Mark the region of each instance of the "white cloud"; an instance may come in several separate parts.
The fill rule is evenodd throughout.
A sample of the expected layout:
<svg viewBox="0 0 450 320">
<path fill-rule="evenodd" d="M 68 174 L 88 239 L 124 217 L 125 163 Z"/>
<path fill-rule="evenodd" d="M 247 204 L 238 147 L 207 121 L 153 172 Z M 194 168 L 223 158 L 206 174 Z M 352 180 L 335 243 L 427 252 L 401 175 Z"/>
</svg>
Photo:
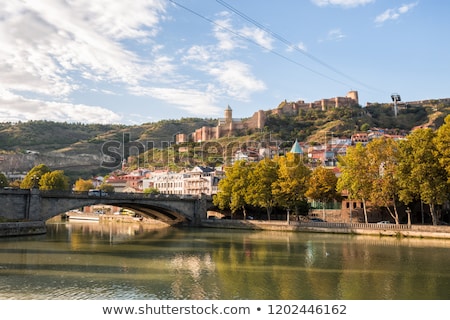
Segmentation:
<svg viewBox="0 0 450 320">
<path fill-rule="evenodd" d="M 150 76 L 155 69 L 160 73 L 172 72 L 170 60 L 164 57 L 158 57 L 153 61 L 145 61 L 148 65 L 144 65 L 140 57 L 124 47 L 120 41 L 126 39 L 139 39 L 155 34 L 160 17 L 159 13 L 164 12 L 164 2 L 159 0 L 148 1 L 140 0 L 129 2 L 112 2 L 104 0 L 94 1 L 68 1 L 58 0 L 36 1 L 16 1 L 0 0 L 1 11 L 0 16 L 0 72 L 2 76 L 0 86 L 1 92 L 8 92 L 16 96 L 15 105 L 17 109 L 22 102 L 42 108 L 44 104 L 54 110 L 61 100 L 67 99 L 75 90 L 83 88 L 82 80 L 86 79 L 95 82 L 128 84 L 135 85 Z M 82 117 L 79 112 L 55 112 L 47 114 L 50 118 L 53 113 L 58 117 L 63 114 L 68 117 L 73 116 L 78 120 Z M 104 108 L 98 113 L 113 121 L 118 119 L 114 113 L 109 114 Z M 77 105 L 69 110 L 87 111 L 88 106 Z M 17 113 L 28 119 L 32 116 L 31 112 Z M 7 112 L 13 117 L 14 109 Z M 94 106 L 87 114 L 98 108 Z M 92 117 L 87 117 L 85 121 L 91 121 Z M 40 117 L 38 112 L 35 117 Z M 38 96 L 42 97 L 34 100 Z"/>
<path fill-rule="evenodd" d="M 418 2 L 413 3 L 405 4 L 398 8 L 388 9 L 386 10 L 375 18 L 375 23 L 378 24 L 382 24 L 386 21 L 390 20 L 394 20 L 399 19 L 400 15 L 404 14 L 408 12 L 416 6 L 418 5 Z"/>
<path fill-rule="evenodd" d="M 235 35 L 228 30 L 232 30 L 231 20 L 227 17 L 224 17 L 216 21 L 213 30 L 216 38 L 219 42 L 218 46 L 220 50 L 230 51 L 240 46 L 237 40 Z M 222 15 L 226 15 L 224 12 Z"/>
<path fill-rule="evenodd" d="M 124 94 L 123 89 L 135 96 L 151 96 L 195 115 L 220 115 L 223 109 L 216 106 L 217 99 L 234 99 L 247 101 L 251 94 L 265 89 L 265 84 L 252 74 L 250 66 L 233 58 L 242 54 L 242 50 L 248 50 L 246 38 L 267 49 L 272 49 L 273 39 L 265 32 L 257 28 L 249 27 L 234 28 L 229 14 L 223 12 L 212 29 L 217 43 L 206 45 L 193 45 L 188 49 L 181 48 L 169 55 L 164 53 L 165 46 L 155 42 L 161 30 L 160 22 L 165 20 L 167 0 L 136 0 L 131 2 L 102 0 L 67 0 L 21 1 L 0 0 L 0 75 L 0 121 L 42 119 L 61 121 L 100 122 L 118 122 L 121 116 L 100 106 L 71 103 L 75 95 L 81 96 L 85 93 L 112 96 L 117 88 Z M 193 73 L 189 75 L 181 73 L 185 69 Z M 195 72 L 200 72 L 202 77 L 196 78 Z M 237 30 L 238 36 L 228 30 Z"/>
<path fill-rule="evenodd" d="M 67 121 L 71 122 L 94 123 L 120 123 L 121 117 L 110 110 L 96 106 L 90 106 L 79 104 L 73 104 L 62 102 L 52 102 L 35 99 L 26 99 L 20 96 L 4 90 L 0 90 L 0 122 L 12 121 L 41 120 L 46 120 L 59 122 L 63 122 Z"/>
<path fill-rule="evenodd" d="M 255 78 L 251 73 L 248 65 L 236 60 L 228 60 L 230 61 L 219 62 L 214 65 L 210 65 L 209 72 L 211 75 L 215 76 L 224 89 L 226 94 L 236 99 L 247 100 L 250 94 L 265 89 L 265 83 Z"/>
<path fill-rule="evenodd" d="M 176 105 L 181 109 L 194 116 L 200 116 L 204 117 L 209 116 L 218 116 L 221 112 L 223 110 L 215 105 L 214 94 L 205 94 L 205 92 L 192 89 L 164 88 L 165 87 L 134 87 L 135 95 L 148 96 Z"/>
<path fill-rule="evenodd" d="M 330 6 L 335 6 L 348 7 L 346 8 L 361 6 L 374 2 L 376 1 L 374 0 L 311 0 L 314 4 L 321 7 Z"/>
<path fill-rule="evenodd" d="M 274 49 L 273 48 L 273 38 L 269 36 L 270 35 L 266 32 L 258 28 L 250 27 L 245 27 L 238 31 L 240 35 L 254 42 L 265 49 L 270 50 Z"/>
<path fill-rule="evenodd" d="M 329 31 L 327 36 L 327 40 L 332 41 L 339 41 L 346 37 L 340 29 L 339 28 L 337 29 L 333 29 Z"/>
</svg>

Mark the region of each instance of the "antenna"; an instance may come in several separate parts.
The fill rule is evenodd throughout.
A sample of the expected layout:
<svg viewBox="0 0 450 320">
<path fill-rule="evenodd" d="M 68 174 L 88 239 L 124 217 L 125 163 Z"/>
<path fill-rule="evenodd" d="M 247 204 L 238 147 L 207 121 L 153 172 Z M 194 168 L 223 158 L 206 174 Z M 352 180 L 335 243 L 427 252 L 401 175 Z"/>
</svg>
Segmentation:
<svg viewBox="0 0 450 320">
<path fill-rule="evenodd" d="M 396 118 L 398 113 L 397 102 L 402 100 L 401 99 L 401 98 L 399 94 L 395 93 L 394 92 L 391 96 L 392 100 L 394 104 L 394 113 Z"/>
</svg>

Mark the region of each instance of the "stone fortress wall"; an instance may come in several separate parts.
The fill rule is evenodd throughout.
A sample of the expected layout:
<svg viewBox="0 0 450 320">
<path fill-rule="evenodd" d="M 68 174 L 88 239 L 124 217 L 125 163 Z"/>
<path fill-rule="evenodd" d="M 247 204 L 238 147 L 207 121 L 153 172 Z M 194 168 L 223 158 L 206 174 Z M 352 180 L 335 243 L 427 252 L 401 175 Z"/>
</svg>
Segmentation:
<svg viewBox="0 0 450 320">
<path fill-rule="evenodd" d="M 181 143 L 190 141 L 201 142 L 217 139 L 224 137 L 231 136 L 240 131 L 259 129 L 264 128 L 267 115 L 273 114 L 296 115 L 300 110 L 315 109 L 326 110 L 334 108 L 357 105 L 359 104 L 358 95 L 358 91 L 349 91 L 345 97 L 336 97 L 327 99 L 323 99 L 313 102 L 307 103 L 302 100 L 291 102 L 284 101 L 275 109 L 266 111 L 260 110 L 256 112 L 249 119 L 236 119 L 232 117 L 232 109 L 228 105 L 224 112 L 224 118 L 219 118 L 217 126 L 213 127 L 205 126 L 196 130 L 192 134 L 180 133 L 175 136 L 175 143 Z"/>
</svg>

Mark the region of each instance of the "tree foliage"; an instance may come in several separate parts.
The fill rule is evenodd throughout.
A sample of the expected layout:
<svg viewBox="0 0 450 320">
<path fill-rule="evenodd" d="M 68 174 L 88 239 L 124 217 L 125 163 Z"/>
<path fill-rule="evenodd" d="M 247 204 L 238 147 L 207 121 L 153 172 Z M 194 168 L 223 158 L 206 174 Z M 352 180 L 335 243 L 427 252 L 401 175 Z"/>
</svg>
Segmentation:
<svg viewBox="0 0 450 320">
<path fill-rule="evenodd" d="M 94 184 L 93 184 L 92 180 L 89 179 L 87 180 L 80 178 L 75 182 L 74 189 L 74 191 L 84 192 L 94 188 Z"/>
<path fill-rule="evenodd" d="M 448 200 L 448 183 L 447 172 L 442 164 L 438 159 L 439 153 L 437 146 L 435 145 L 436 137 L 436 132 L 431 129 L 419 129 L 414 131 L 408 136 L 406 140 L 401 141 L 399 145 L 399 161 L 398 174 L 399 184 L 401 188 L 399 192 L 400 200 L 407 204 L 411 202 L 415 199 L 419 199 L 429 206 L 433 224 L 436 225 L 438 221 L 438 213 L 436 209 L 436 205 L 441 205 Z"/>
<path fill-rule="evenodd" d="M 248 185 L 245 199 L 249 204 L 263 208 L 265 208 L 267 213 L 267 219 L 270 220 L 272 211 L 277 202 L 276 198 L 272 192 L 272 185 L 277 181 L 277 166 L 276 162 L 268 158 L 265 158 L 256 164 L 248 174 Z"/>
<path fill-rule="evenodd" d="M 9 185 L 9 183 L 7 178 L 1 171 L 0 174 L 0 188 L 8 187 Z"/>
<path fill-rule="evenodd" d="M 233 166 L 226 169 L 224 178 L 220 181 L 218 186 L 219 190 L 217 194 L 213 198 L 213 204 L 219 207 L 220 210 L 230 209 L 233 215 L 239 210 L 241 210 L 246 218 L 246 205 L 249 205 L 246 201 L 246 194 L 249 182 L 248 178 L 250 169 L 253 165 L 243 160 L 234 162 Z"/>
<path fill-rule="evenodd" d="M 435 143 L 438 153 L 439 162 L 443 166 L 447 173 L 448 182 L 450 185 L 450 114 L 445 119 L 445 123 L 437 130 L 437 134 L 435 138 Z"/>
<path fill-rule="evenodd" d="M 32 168 L 27 174 L 22 182 L 21 181 L 20 188 L 23 189 L 29 189 L 37 187 L 39 187 L 40 181 L 43 175 L 51 171 L 50 170 L 45 164 L 39 164 Z"/>
<path fill-rule="evenodd" d="M 330 169 L 326 168 L 321 165 L 313 170 L 311 175 L 309 179 L 308 188 L 306 191 L 305 196 L 311 199 L 322 202 L 323 206 L 324 215 L 325 217 L 325 203 L 338 199 L 339 195 L 336 188 L 337 186 L 337 178 L 334 172 Z"/>
<path fill-rule="evenodd" d="M 308 187 L 309 177 L 311 173 L 310 169 L 305 166 L 302 156 L 294 153 L 287 153 L 286 156 L 282 156 L 277 159 L 278 167 L 278 179 L 273 184 L 273 194 L 277 201 L 278 205 L 287 209 L 294 209 L 296 214 L 298 214 L 299 208 L 306 200 L 305 194 Z"/>
<path fill-rule="evenodd" d="M 371 193 L 371 186 L 372 180 L 370 176 L 369 165 L 367 158 L 367 150 L 361 143 L 357 143 L 356 146 L 348 147 L 346 155 L 342 157 L 339 163 L 341 170 L 341 175 L 338 180 L 337 186 L 337 190 L 341 192 L 347 191 L 349 199 L 357 200 L 361 200 L 363 204 L 365 223 L 368 223 L 367 208 L 367 201 L 370 197 Z"/>
<path fill-rule="evenodd" d="M 39 185 L 41 190 L 69 190 L 69 179 L 68 177 L 64 175 L 64 171 L 62 170 L 57 170 L 49 172 L 48 172 L 42 175 L 39 181 Z"/>
<path fill-rule="evenodd" d="M 372 188 L 369 199 L 373 205 L 385 207 L 398 225 L 399 222 L 399 216 L 396 201 L 398 197 L 399 188 L 397 178 L 397 166 L 399 159 L 397 141 L 385 137 L 376 139 L 370 141 L 367 146 L 367 159 L 369 175 L 372 183 Z"/>
</svg>

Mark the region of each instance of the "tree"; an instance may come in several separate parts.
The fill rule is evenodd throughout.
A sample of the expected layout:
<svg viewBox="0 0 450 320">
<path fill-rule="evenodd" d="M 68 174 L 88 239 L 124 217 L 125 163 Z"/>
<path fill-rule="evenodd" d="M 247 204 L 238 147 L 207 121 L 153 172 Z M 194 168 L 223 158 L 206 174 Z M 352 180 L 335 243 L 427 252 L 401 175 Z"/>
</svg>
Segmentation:
<svg viewBox="0 0 450 320">
<path fill-rule="evenodd" d="M 81 178 L 79 178 L 75 183 L 74 187 L 74 191 L 84 192 L 94 188 L 94 184 L 93 184 L 92 180 L 85 180 Z"/>
<path fill-rule="evenodd" d="M 29 189 L 37 187 L 39 187 L 41 177 L 46 173 L 50 172 L 50 169 L 44 164 L 39 164 L 32 168 L 27 174 L 22 182 L 21 181 L 20 188 L 23 189 Z"/>
<path fill-rule="evenodd" d="M 64 171 L 62 170 L 57 170 L 49 172 L 48 172 L 42 175 L 39 181 L 40 189 L 43 190 L 69 190 L 69 179 L 68 177 L 64 175 Z"/>
<path fill-rule="evenodd" d="M 318 201 L 322 202 L 323 206 L 323 215 L 325 220 L 325 203 L 329 202 L 339 198 L 339 195 L 336 189 L 338 179 L 333 171 L 322 166 L 320 166 L 314 169 L 309 179 L 308 188 L 305 194 L 308 198 Z"/>
<path fill-rule="evenodd" d="M 367 148 L 367 160 L 369 167 L 370 178 L 372 182 L 372 191 L 370 195 L 370 200 L 373 204 L 382 206 L 386 208 L 396 224 L 399 224 L 399 218 L 396 199 L 397 200 L 399 188 L 397 178 L 398 152 L 398 147 L 397 142 L 392 139 L 383 137 L 384 138 L 375 139 L 368 143 Z M 410 218 L 408 214 L 408 222 L 410 222 Z"/>
<path fill-rule="evenodd" d="M 438 157 L 441 164 L 445 169 L 447 173 L 448 182 L 450 185 L 450 126 L 450 114 L 445 119 L 444 124 L 437 130 L 437 134 L 435 138 L 435 144 L 439 155 Z"/>
<path fill-rule="evenodd" d="M 289 210 L 294 209 L 296 214 L 298 215 L 300 206 L 306 202 L 306 198 L 305 194 L 308 188 L 309 177 L 312 171 L 305 166 L 301 155 L 292 153 L 287 153 L 286 156 L 283 156 L 276 159 L 278 166 L 278 179 L 273 184 L 273 195 L 277 200 L 277 204 Z"/>
<path fill-rule="evenodd" d="M 8 187 L 9 185 L 8 178 L 6 178 L 6 177 L 1 171 L 0 173 L 0 188 Z"/>
<path fill-rule="evenodd" d="M 404 140 L 399 143 L 399 159 L 398 176 L 400 189 L 399 194 L 400 200 L 406 204 L 408 204 L 417 198 L 429 205 L 433 225 L 437 225 L 438 218 L 437 206 L 445 203 L 448 199 L 448 183 L 447 172 L 444 167 L 438 159 L 439 153 L 435 144 L 436 138 L 436 133 L 432 130 L 428 128 L 415 130 Z"/>
<path fill-rule="evenodd" d="M 276 203 L 276 199 L 272 191 L 272 185 L 277 179 L 277 169 L 276 162 L 268 158 L 264 158 L 255 165 L 249 173 L 248 178 L 248 185 L 245 199 L 248 204 L 260 207 L 265 208 L 267 213 L 267 219 L 270 220 L 272 211 Z"/>
<path fill-rule="evenodd" d="M 341 176 L 338 178 L 337 189 L 340 192 L 347 190 L 348 194 L 348 198 L 355 200 L 357 199 L 362 201 L 364 213 L 365 223 L 368 223 L 367 209 L 366 204 L 367 200 L 370 198 L 372 181 L 370 175 L 369 168 L 369 164 L 367 160 L 367 150 L 361 143 L 357 143 L 356 146 L 347 148 L 347 154 L 341 158 L 338 164 L 341 169 Z"/>
<path fill-rule="evenodd" d="M 149 188 L 147 188 L 143 190 L 143 193 L 147 195 L 155 195 L 160 194 L 160 192 L 157 188 L 151 187 Z"/>
<path fill-rule="evenodd" d="M 232 167 L 227 168 L 225 172 L 225 177 L 219 181 L 218 187 L 219 191 L 213 198 L 213 204 L 217 206 L 222 210 L 229 208 L 234 215 L 237 210 L 242 210 L 245 219 L 246 217 L 246 195 L 249 182 L 248 179 L 249 172 L 252 164 L 240 159 L 234 163 Z"/>
<path fill-rule="evenodd" d="M 102 183 L 99 187 L 99 189 L 105 192 L 110 193 L 114 192 L 114 190 L 115 190 L 113 185 L 106 183 Z"/>
<path fill-rule="evenodd" d="M 8 187 L 9 185 L 8 179 L 7 178 L 4 174 L 0 172 L 0 188 Z"/>
</svg>

